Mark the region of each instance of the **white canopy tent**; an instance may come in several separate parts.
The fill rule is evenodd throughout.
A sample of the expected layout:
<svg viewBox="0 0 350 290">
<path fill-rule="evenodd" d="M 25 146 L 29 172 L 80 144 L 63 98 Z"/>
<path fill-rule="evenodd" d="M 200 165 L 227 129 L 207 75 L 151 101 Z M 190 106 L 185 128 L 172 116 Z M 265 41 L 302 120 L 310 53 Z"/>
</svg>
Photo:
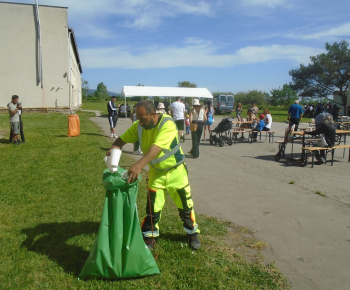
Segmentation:
<svg viewBox="0 0 350 290">
<path fill-rule="evenodd" d="M 175 97 L 179 96 L 179 97 L 202 98 L 213 98 L 212 94 L 211 94 L 207 88 L 198 88 L 176 87 L 158 87 L 136 86 L 123 86 L 122 94 L 125 98 L 129 97 L 142 96 L 153 97 L 157 96 L 162 97 Z"/>
<path fill-rule="evenodd" d="M 125 99 L 125 108 L 126 106 L 126 98 L 131 97 L 139 96 L 144 97 L 170 97 L 203 98 L 208 98 L 212 99 L 213 97 L 207 88 L 199 88 L 177 87 L 160 87 L 138 86 L 123 86 L 122 95 Z"/>
</svg>

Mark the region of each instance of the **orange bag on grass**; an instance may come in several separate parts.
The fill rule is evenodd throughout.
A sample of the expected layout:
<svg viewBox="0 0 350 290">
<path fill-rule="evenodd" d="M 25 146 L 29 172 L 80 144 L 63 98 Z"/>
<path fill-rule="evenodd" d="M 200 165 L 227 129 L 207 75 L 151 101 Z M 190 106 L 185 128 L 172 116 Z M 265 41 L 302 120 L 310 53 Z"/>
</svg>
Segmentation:
<svg viewBox="0 0 350 290">
<path fill-rule="evenodd" d="M 80 125 L 79 116 L 75 114 L 73 115 L 68 115 L 68 137 L 72 137 L 79 136 L 80 134 Z"/>
</svg>

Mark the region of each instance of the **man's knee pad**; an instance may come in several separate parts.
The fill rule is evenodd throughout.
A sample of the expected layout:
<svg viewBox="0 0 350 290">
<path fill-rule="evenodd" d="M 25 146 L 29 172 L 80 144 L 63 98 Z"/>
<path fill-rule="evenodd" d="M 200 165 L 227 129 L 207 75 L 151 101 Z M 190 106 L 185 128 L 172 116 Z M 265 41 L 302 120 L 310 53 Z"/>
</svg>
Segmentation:
<svg viewBox="0 0 350 290">
<path fill-rule="evenodd" d="M 195 226 L 195 222 L 196 224 L 194 217 L 192 215 L 193 210 L 186 211 L 188 210 L 178 209 L 179 213 L 179 215 L 182 221 L 183 221 L 183 225 L 186 229 L 193 230 Z"/>
</svg>

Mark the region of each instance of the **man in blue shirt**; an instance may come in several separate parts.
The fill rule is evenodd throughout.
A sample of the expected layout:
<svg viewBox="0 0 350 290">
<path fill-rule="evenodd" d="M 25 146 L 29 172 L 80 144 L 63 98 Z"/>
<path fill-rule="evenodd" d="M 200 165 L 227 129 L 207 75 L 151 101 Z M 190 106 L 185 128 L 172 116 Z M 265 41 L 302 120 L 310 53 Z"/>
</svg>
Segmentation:
<svg viewBox="0 0 350 290">
<path fill-rule="evenodd" d="M 295 100 L 293 105 L 290 106 L 288 112 L 289 127 L 290 126 L 295 125 L 295 131 L 297 131 L 299 124 L 303 114 L 303 109 L 301 105 L 299 105 L 299 100 Z"/>
</svg>

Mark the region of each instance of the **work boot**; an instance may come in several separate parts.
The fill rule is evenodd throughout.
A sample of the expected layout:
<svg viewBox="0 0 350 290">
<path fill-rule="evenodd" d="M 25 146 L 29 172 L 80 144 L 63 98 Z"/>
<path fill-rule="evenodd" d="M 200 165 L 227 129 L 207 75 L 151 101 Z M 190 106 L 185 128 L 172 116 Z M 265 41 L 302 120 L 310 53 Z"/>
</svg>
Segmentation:
<svg viewBox="0 0 350 290">
<path fill-rule="evenodd" d="M 154 247 L 156 243 L 156 239 L 153 237 L 143 237 L 145 243 L 149 250 L 152 252 L 154 251 Z"/>
<path fill-rule="evenodd" d="M 189 246 L 194 250 L 196 250 L 200 248 L 201 244 L 199 240 L 198 233 L 193 233 L 195 234 L 187 234 L 188 242 Z"/>
</svg>

